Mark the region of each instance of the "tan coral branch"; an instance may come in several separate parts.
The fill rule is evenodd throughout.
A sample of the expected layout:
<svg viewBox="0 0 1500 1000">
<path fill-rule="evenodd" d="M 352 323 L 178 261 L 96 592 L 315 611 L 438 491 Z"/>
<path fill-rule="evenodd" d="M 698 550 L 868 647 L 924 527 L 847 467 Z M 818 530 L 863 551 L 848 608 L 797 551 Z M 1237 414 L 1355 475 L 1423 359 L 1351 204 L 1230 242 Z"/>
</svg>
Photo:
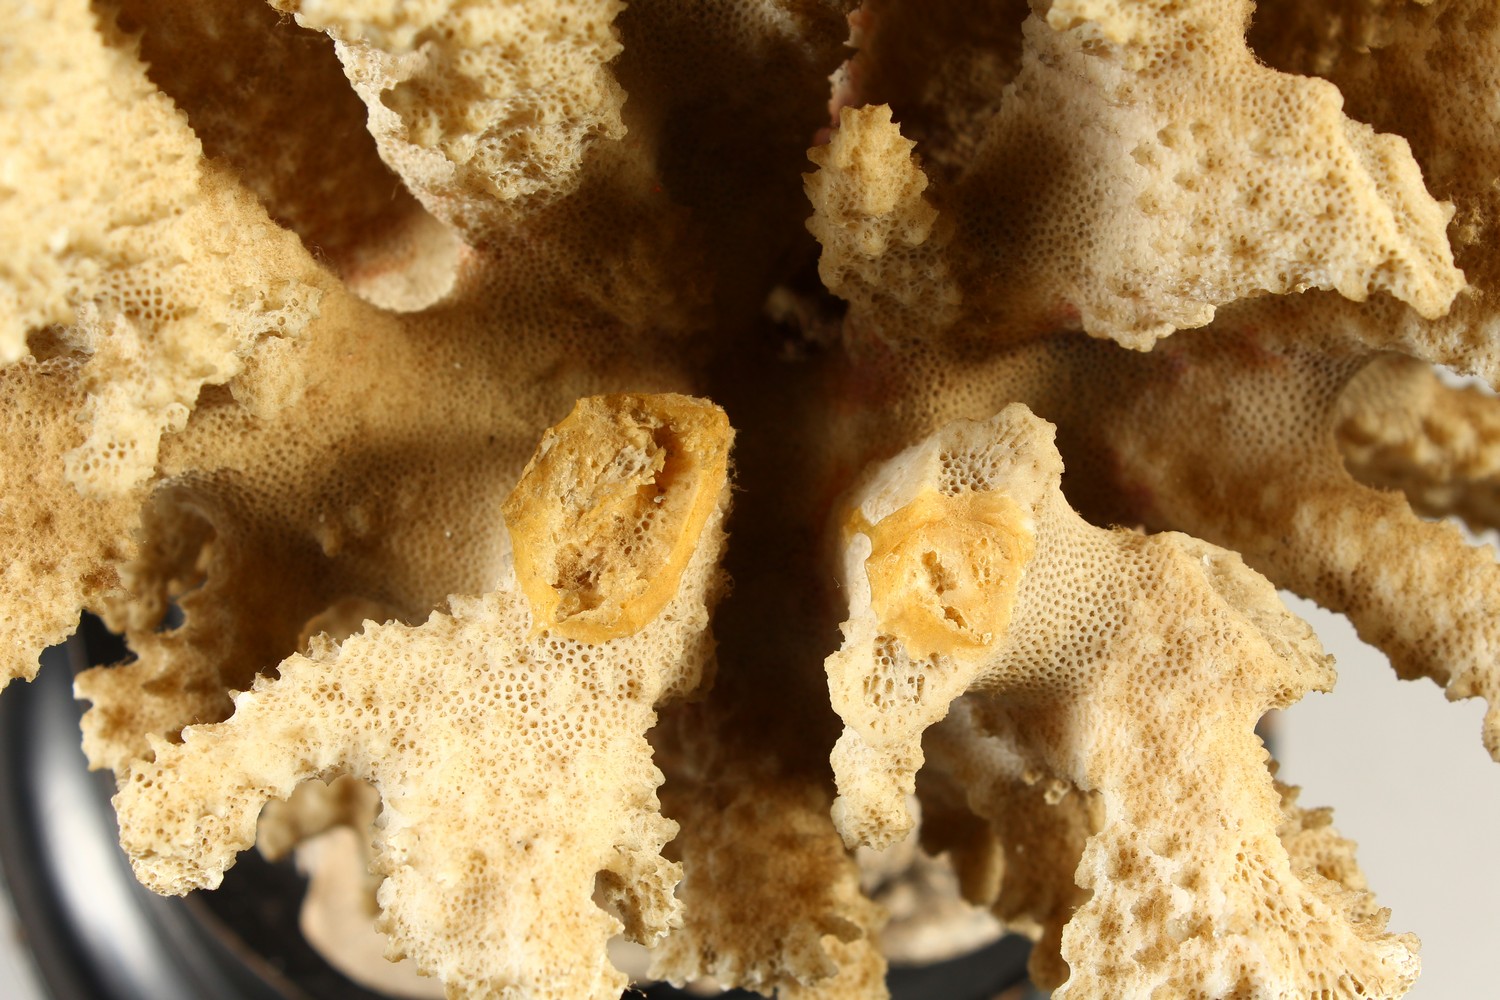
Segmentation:
<svg viewBox="0 0 1500 1000">
<path fill-rule="evenodd" d="M 296 337 L 316 314 L 326 279 L 294 236 L 274 225 L 259 202 L 226 172 L 202 160 L 200 143 L 171 101 L 150 83 L 129 39 L 81 3 L 64 3 L 55 10 L 27 9 L 9 12 L 4 42 L 5 95 L 0 104 L 0 131 L 13 138 L 6 171 L 18 182 L 0 189 L 0 224 L 10 248 L 0 270 L 0 363 L 21 355 L 27 336 L 53 327 L 58 339 L 49 350 L 83 352 L 94 360 L 80 373 L 88 396 L 78 416 L 89 426 L 84 441 L 65 455 L 69 476 L 81 491 L 97 495 L 128 492 L 152 475 L 162 434 L 181 430 L 201 388 L 230 380 L 266 342 Z"/>
<path fill-rule="evenodd" d="M 66 640 L 78 624 L 80 608 L 98 604 L 122 590 L 118 567 L 134 553 L 139 496 L 133 493 L 100 497 L 82 497 L 67 477 L 59 456 L 82 445 L 87 430 L 75 419 L 85 402 L 79 359 L 66 357 L 40 361 L 27 357 L 0 371 L 0 592 L 4 597 L 5 614 L 0 614 L 0 689 L 14 678 L 34 678 L 43 649 Z"/>
<path fill-rule="evenodd" d="M 1163 3 L 1057 2 L 1039 6 L 1025 24 L 1021 67 L 992 116 L 983 119 L 983 137 L 962 173 L 929 194 L 951 233 L 941 251 L 924 249 L 949 272 L 936 274 L 938 288 L 954 285 L 964 305 L 956 321 L 947 311 L 900 313 L 910 333 L 956 330 L 988 338 L 1021 339 L 1072 325 L 1140 350 L 1177 329 L 1204 326 L 1227 303 L 1256 295 L 1324 288 L 1361 302 L 1374 292 L 1387 292 L 1429 319 L 1441 316 L 1464 284 L 1444 234 L 1453 209 L 1429 196 L 1406 141 L 1345 117 L 1337 89 L 1320 80 L 1276 72 L 1259 63 L 1244 44 L 1251 0 Z M 853 328 L 877 330 L 891 323 L 879 298 L 846 281 Z M 869 269 L 839 241 L 823 236 L 825 274 Z M 880 130 L 865 129 L 860 139 L 872 161 L 889 141 Z M 836 213 L 814 231 L 837 224 Z"/>
<path fill-rule="evenodd" d="M 1456 262 L 1469 285 L 1444 316 L 1406 308 L 1394 302 L 1373 300 L 1364 307 L 1339 309 L 1342 334 L 1381 349 L 1396 350 L 1500 383 L 1500 256 L 1493 252 L 1500 212 L 1500 104 L 1500 11 L 1487 0 L 1431 0 L 1427 2 L 1367 2 L 1363 0 L 1259 0 L 1250 36 L 1256 54 L 1280 71 L 1319 75 L 1339 87 L 1350 117 L 1405 138 L 1433 196 L 1452 204 L 1455 212 L 1447 230 Z"/>
<path fill-rule="evenodd" d="M 460 229 L 471 243 L 480 243 L 516 218 L 518 204 L 530 210 L 575 191 L 586 154 L 594 141 L 620 139 L 626 131 L 620 114 L 625 95 L 607 66 L 622 50 L 611 23 L 625 5 L 619 0 L 566 0 L 560 3 L 487 4 L 461 0 L 433 4 L 376 6 L 315 0 L 279 0 L 274 5 L 334 37 L 348 77 L 370 111 L 370 127 L 383 157 L 431 212 Z"/>
<path fill-rule="evenodd" d="M 1166 347 L 1158 364 L 1138 367 L 1130 400 L 1102 435 L 1120 480 L 1137 484 L 1141 499 L 1132 512 L 1150 524 L 1179 526 L 1234 548 L 1275 581 L 1350 617 L 1362 638 L 1386 652 L 1400 677 L 1431 677 L 1453 699 L 1480 697 L 1489 702 L 1482 733 L 1485 748 L 1500 760 L 1500 571 L 1490 550 L 1469 545 L 1453 525 L 1422 521 L 1401 494 L 1361 485 L 1346 469 L 1338 444 L 1339 401 L 1348 382 L 1371 358 L 1364 354 L 1316 353 L 1296 344 L 1303 333 L 1296 324 L 1272 334 L 1244 332 L 1264 316 L 1254 312 L 1212 339 Z M 1168 453 L 1159 446 L 1167 427 L 1178 441 Z"/>
<path fill-rule="evenodd" d="M 1347 466 L 1357 479 L 1376 488 L 1401 490 L 1416 511 L 1428 517 L 1460 516 L 1474 532 L 1500 526 L 1500 405 L 1493 394 L 1476 385 L 1457 387 L 1446 382 L 1430 366 L 1414 359 L 1392 355 L 1371 363 L 1351 383 L 1341 398 L 1337 433 Z"/>
<path fill-rule="evenodd" d="M 133 766 L 116 799 L 122 839 L 140 878 L 157 891 L 175 893 L 217 884 L 236 853 L 253 844 L 257 814 L 268 800 L 287 797 L 304 780 L 341 771 L 373 783 L 383 799 L 374 863 L 386 880 L 377 894 L 394 951 L 407 951 L 425 971 L 439 975 L 455 997 L 615 998 L 627 983 L 604 956 L 608 939 L 622 928 L 638 941 L 651 942 L 679 919 L 672 891 L 681 871 L 659 855 L 676 828 L 658 812 L 655 790 L 661 779 L 643 734 L 654 724 L 656 702 L 696 688 L 712 655 L 707 614 L 723 587 L 718 564 L 728 489 L 721 470 L 714 511 L 691 529 L 692 555 L 669 602 L 635 634 L 595 644 L 562 639 L 538 624 L 512 576 L 483 598 L 454 598 L 452 614 L 435 614 L 420 626 L 372 624 L 337 647 L 325 639 L 238 698 L 227 722 L 186 730 L 181 745 L 153 739 L 154 760 Z M 615 406 L 661 412 L 649 397 L 621 397 Z M 558 497 L 525 498 L 565 521 Z M 726 453 L 731 433 L 721 422 L 715 440 Z M 651 526 L 647 535 L 684 529 L 670 522 Z M 711 424 L 712 406 L 686 406 Z M 595 905 L 598 893 L 617 917 Z"/>
<path fill-rule="evenodd" d="M 1278 834 L 1284 815 L 1253 726 L 1263 712 L 1332 685 L 1332 672 L 1309 627 L 1285 610 L 1270 583 L 1248 569 L 1236 555 L 1181 534 L 1147 535 L 1088 526 L 1062 500 L 1052 428 L 1016 404 L 985 423 L 957 422 L 874 470 L 849 501 L 865 521 L 877 526 L 902 497 L 928 487 L 956 497 L 968 492 L 1005 492 L 1036 519 L 1036 552 L 1025 564 L 1011 628 L 982 660 L 970 664 L 941 652 L 921 659 L 907 650 L 900 628 L 881 620 L 857 578 L 870 549 L 851 541 L 845 575 L 852 605 L 845 646 L 828 661 L 831 691 L 847 727 L 833 758 L 842 798 L 834 814 L 846 836 L 861 839 L 901 832 L 900 792 L 922 760 L 919 735 L 966 688 L 986 707 L 985 726 L 1008 732 L 1034 752 L 1049 772 L 1101 797 L 1103 824 L 1084 844 L 1076 880 L 1090 895 L 1062 929 L 1061 952 L 1071 974 L 1054 996 L 1098 998 L 1162 993 L 1218 997 L 1324 990 L 1330 997 L 1400 997 L 1416 976 L 1415 940 L 1388 935 L 1352 891 L 1294 867 Z"/>
</svg>

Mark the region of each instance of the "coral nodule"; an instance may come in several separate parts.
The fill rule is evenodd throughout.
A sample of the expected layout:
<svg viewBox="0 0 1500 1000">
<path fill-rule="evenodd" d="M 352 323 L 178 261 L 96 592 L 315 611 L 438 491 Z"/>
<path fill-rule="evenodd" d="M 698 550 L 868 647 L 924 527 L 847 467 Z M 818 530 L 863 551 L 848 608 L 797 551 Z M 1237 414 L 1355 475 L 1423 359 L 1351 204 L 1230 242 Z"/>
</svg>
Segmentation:
<svg viewBox="0 0 1500 1000">
<path fill-rule="evenodd" d="M 77 677 L 89 764 L 115 772 L 121 841 L 143 883 L 164 894 L 212 886 L 256 838 L 274 854 L 341 823 L 360 834 L 376 927 L 453 998 L 612 1000 L 631 980 L 606 951 L 619 935 L 645 946 L 641 976 L 825 1000 L 879 1000 L 889 955 L 929 959 L 974 907 L 1036 940 L 1030 971 L 1059 998 L 1399 998 L 1418 975 L 1417 939 L 1389 932 L 1345 839 L 1283 783 L 1254 729 L 1264 712 L 1334 686 L 1334 665 L 1278 586 L 1342 612 L 1400 673 L 1488 703 L 1482 745 L 1500 759 L 1500 567 L 1442 517 L 1500 527 L 1500 403 L 1439 379 L 1435 366 L 1500 380 L 1500 10 L 1491 1 L 1013 0 L 271 0 L 0 0 L 0 683 L 27 678 L 88 610 L 124 636 L 134 657 Z M 899 916 L 872 890 L 874 869 L 923 889 Z M 925 946 L 902 951 L 893 920 L 929 927 Z"/>
</svg>

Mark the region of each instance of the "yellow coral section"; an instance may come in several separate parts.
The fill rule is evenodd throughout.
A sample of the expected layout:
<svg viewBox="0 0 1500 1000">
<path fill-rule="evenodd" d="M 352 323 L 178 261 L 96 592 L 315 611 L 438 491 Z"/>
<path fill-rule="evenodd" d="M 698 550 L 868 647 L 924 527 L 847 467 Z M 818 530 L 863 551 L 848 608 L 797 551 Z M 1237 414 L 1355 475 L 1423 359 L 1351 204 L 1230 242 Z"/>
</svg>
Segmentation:
<svg viewBox="0 0 1500 1000">
<path fill-rule="evenodd" d="M 663 395 L 598 397 L 580 400 L 570 415 L 548 433 L 503 509 L 512 544 L 520 586 L 532 605 L 538 629 L 549 629 L 572 640 L 599 642 L 632 634 L 649 622 L 669 600 L 726 483 L 732 433 L 722 409 L 686 397 Z"/>
<path fill-rule="evenodd" d="M 1024 568 L 1036 545 L 1025 512 L 1008 497 L 998 492 L 966 492 L 949 496 L 932 489 L 919 494 L 914 500 L 868 529 L 872 550 L 866 562 L 872 605 L 881 629 L 896 636 L 915 659 L 933 655 L 974 656 L 992 647 L 1006 632 Z"/>
</svg>

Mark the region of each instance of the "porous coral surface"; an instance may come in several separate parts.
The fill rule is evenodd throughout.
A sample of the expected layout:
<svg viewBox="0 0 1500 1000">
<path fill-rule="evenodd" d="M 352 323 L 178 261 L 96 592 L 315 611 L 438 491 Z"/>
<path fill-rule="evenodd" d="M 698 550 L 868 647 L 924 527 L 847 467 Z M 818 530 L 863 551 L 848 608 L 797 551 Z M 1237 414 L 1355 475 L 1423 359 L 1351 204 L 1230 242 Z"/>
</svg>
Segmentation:
<svg viewBox="0 0 1500 1000">
<path fill-rule="evenodd" d="M 627 982 L 604 950 L 617 933 L 650 947 L 651 976 L 828 1000 L 884 997 L 883 909 L 865 894 L 854 850 L 912 838 L 952 868 L 964 900 L 1034 939 L 1032 977 L 1064 997 L 1399 997 L 1418 974 L 1415 938 L 1393 933 L 1327 810 L 1301 807 L 1254 733 L 1262 713 L 1335 684 L 1333 663 L 1275 593 L 1279 585 L 1345 614 L 1401 675 L 1488 701 L 1482 745 L 1500 759 L 1500 570 L 1441 516 L 1495 528 L 1499 407 L 1483 388 L 1450 388 L 1433 366 L 1500 379 L 1500 16 L 1489 1 L 1028 0 L 274 0 L 0 0 L 0 682 L 26 677 L 87 609 L 124 634 L 134 658 L 79 675 L 87 756 L 116 775 L 122 841 L 143 881 L 164 893 L 211 886 L 260 833 L 274 852 L 338 822 L 365 836 L 382 930 L 455 998 L 613 998 Z"/>
</svg>

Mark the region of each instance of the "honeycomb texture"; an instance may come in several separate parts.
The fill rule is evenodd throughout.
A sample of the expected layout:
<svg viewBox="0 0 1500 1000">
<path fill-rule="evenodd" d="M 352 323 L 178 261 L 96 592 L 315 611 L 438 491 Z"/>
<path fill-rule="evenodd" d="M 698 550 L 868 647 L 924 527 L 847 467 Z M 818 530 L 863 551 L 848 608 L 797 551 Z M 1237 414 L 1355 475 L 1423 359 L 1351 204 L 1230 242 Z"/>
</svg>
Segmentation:
<svg viewBox="0 0 1500 1000">
<path fill-rule="evenodd" d="M 1422 520 L 1402 494 L 1370 487 L 1351 476 L 1339 446 L 1339 404 L 1349 380 L 1371 362 L 1370 354 L 1317 353 L 1231 328 L 1217 358 L 1208 358 L 1209 342 L 1168 350 L 1159 361 L 1164 367 L 1145 378 L 1107 446 L 1138 492 L 1136 514 L 1147 525 L 1175 524 L 1237 551 L 1280 586 L 1291 588 L 1347 615 L 1365 641 L 1385 651 L 1400 677 L 1428 677 L 1443 686 L 1449 699 L 1481 697 L 1489 704 L 1482 725 L 1482 741 L 1492 757 L 1500 758 L 1500 669 L 1494 656 L 1500 641 L 1494 615 L 1500 604 L 1500 572 L 1489 549 L 1470 545 L 1453 524 Z M 1185 427 L 1180 446 L 1166 458 L 1146 425 Z M 1222 405 L 1226 399 L 1259 398 L 1259 413 Z M 1162 407 L 1169 381 L 1183 408 Z M 1211 459 L 1210 437 L 1235 443 Z M 1289 323 L 1280 335 L 1296 344 L 1299 331 Z M 1397 555 L 1414 550 L 1424 554 L 1418 563 Z M 1237 348 L 1242 364 L 1228 360 Z M 1184 394 L 1205 393 L 1192 403 Z"/>
<path fill-rule="evenodd" d="M 798 997 L 837 1000 L 883 996 L 885 963 L 869 934 L 883 921 L 877 907 L 861 894 L 856 870 L 828 819 L 828 798 L 821 789 L 758 775 L 686 801 L 663 800 L 669 812 L 697 833 L 680 847 L 685 876 L 678 893 L 695 912 L 683 931 L 670 934 L 654 952 L 651 974 L 681 984 L 702 976 L 768 993 L 777 988 Z M 747 853 L 714 848 L 730 842 L 750 842 L 757 850 Z"/>
<path fill-rule="evenodd" d="M 1276 72 L 1257 62 L 1244 42 L 1252 1 L 1110 3 L 1058 0 L 1037 5 L 1025 23 L 1021 66 L 993 113 L 981 121 L 982 137 L 962 174 L 930 195 L 940 216 L 953 219 L 954 233 L 940 257 L 958 285 L 963 317 L 1025 335 L 1077 324 L 1090 333 L 1140 350 L 1175 330 L 1207 325 L 1219 306 L 1247 296 L 1328 288 L 1358 301 L 1377 291 L 1390 293 L 1427 318 L 1440 316 L 1465 284 L 1444 235 L 1452 210 L 1429 195 L 1406 141 L 1344 116 L 1339 91 L 1324 81 Z M 850 295 L 853 322 L 892 323 L 878 299 Z M 897 315 L 909 328 L 937 331 L 953 325 L 944 315 L 908 308 Z M 844 269 L 842 246 L 825 241 L 825 273 Z M 892 140 L 867 129 L 864 139 L 884 149 Z M 848 104 L 872 100 L 856 90 Z M 867 74 L 851 70 L 854 87 Z M 866 14 L 878 23 L 878 4 Z"/>
<path fill-rule="evenodd" d="M 42 361 L 28 356 L 0 371 L 0 413 L 0 484 L 5 500 L 0 503 L 0 576 L 6 597 L 6 613 L 0 616 L 0 647 L 6 659 L 0 667 L 0 686 L 17 677 L 34 678 L 42 650 L 65 639 L 77 626 L 79 608 L 98 605 L 121 588 L 119 565 L 135 551 L 131 529 L 137 519 L 139 495 L 84 496 L 69 479 L 60 457 L 81 446 L 87 429 L 73 418 L 87 399 L 78 382 L 78 362 L 65 357 Z"/>
<path fill-rule="evenodd" d="M 1500 329 L 1500 261 L 1492 251 L 1500 208 L 1500 132 L 1495 125 L 1500 104 L 1500 11 L 1484 0 L 1436 0 L 1427 4 L 1360 0 L 1312 4 L 1267 0 L 1259 5 L 1250 38 L 1256 54 L 1278 70 L 1320 76 L 1337 85 L 1350 115 L 1377 128 L 1405 136 L 1432 195 L 1455 206 L 1448 232 L 1456 265 L 1462 269 L 1468 286 L 1444 315 L 1436 317 L 1389 302 L 1372 301 L 1368 309 L 1334 308 L 1326 324 L 1366 343 L 1402 351 L 1484 377 L 1493 385 L 1500 373 L 1495 351 Z"/>
<path fill-rule="evenodd" d="M 257 835 L 279 852 L 337 822 L 358 830 L 376 870 L 342 909 L 358 913 L 374 892 L 397 944 L 461 995 L 614 995 L 602 941 L 618 926 L 652 945 L 653 976 L 827 1000 L 883 997 L 882 912 L 846 842 L 909 836 L 951 863 L 963 899 L 1035 939 L 1033 977 L 1070 997 L 1399 996 L 1415 971 L 1410 938 L 1390 935 L 1342 836 L 1270 776 L 1250 729 L 1260 711 L 1334 678 L 1266 580 L 1344 612 L 1399 672 L 1490 703 L 1482 739 L 1500 757 L 1500 569 L 1435 513 L 1491 527 L 1490 396 L 1438 382 L 1434 364 L 1500 379 L 1494 317 L 1498 18 L 1479 0 L 1137 3 L 988 0 L 739 0 L 323 2 L 0 0 L 0 230 L 0 678 L 32 676 L 39 652 L 91 610 L 124 635 L 133 658 L 78 676 L 89 762 L 115 772 L 141 869 L 164 888 L 207 882 Z M 561 712 L 551 758 L 528 757 L 517 707 L 484 676 L 529 671 L 528 705 Z M 523 856 L 537 823 L 566 831 L 562 866 Z M 930 447 L 957 435 L 991 458 L 973 468 Z M 732 426 L 734 513 L 720 528 Z M 463 891 L 439 888 L 472 863 L 486 874 Z M 1181 706 L 1214 704 L 1213 726 Z"/>
<path fill-rule="evenodd" d="M 152 474 L 161 433 L 182 427 L 201 387 L 231 379 L 262 341 L 297 337 L 316 313 L 322 283 L 315 268 L 298 260 L 293 236 L 271 223 L 255 199 L 201 160 L 200 142 L 171 102 L 152 86 L 122 38 L 113 46 L 76 44 L 92 30 L 90 11 L 74 4 L 52 14 L 26 5 L 7 5 L 10 25 L 1 55 L 7 65 L 6 97 L 0 107 L 0 129 L 9 137 L 8 170 L 17 177 L 47 178 L 44 184 L 7 185 L 0 197 L 0 223 L 9 245 L 0 277 L 0 361 L 13 361 L 25 352 L 28 332 L 62 327 L 50 349 L 83 351 L 98 360 L 83 376 L 85 438 L 67 454 L 69 476 L 85 494 L 127 492 Z M 53 100 L 58 91 L 69 93 L 69 102 Z"/>
<path fill-rule="evenodd" d="M 380 803 L 379 793 L 368 784 L 344 774 L 329 782 L 311 781 L 301 783 L 287 799 L 268 803 L 259 816 L 256 835 L 256 848 L 269 860 L 278 860 L 289 855 L 298 844 L 336 827 L 346 826 L 368 834 L 378 815 Z M 371 886 L 370 901 L 373 910 L 377 883 Z"/>
<path fill-rule="evenodd" d="M 901 626 L 871 611 L 870 534 L 856 533 L 846 550 L 844 583 L 851 599 L 845 646 L 829 660 L 830 690 L 846 728 L 832 759 L 841 794 L 833 813 L 846 839 L 877 842 L 905 832 L 904 799 L 923 760 L 921 732 L 944 715 L 953 696 L 972 689 L 979 732 L 992 727 L 1031 751 L 1045 772 L 1099 796 L 1102 816 L 1080 851 L 1076 879 L 1088 894 L 1061 932 L 1061 956 L 1071 972 L 1054 996 L 1237 995 L 1399 996 L 1416 976 L 1415 939 L 1384 934 L 1384 920 L 1355 888 L 1294 864 L 1278 833 L 1288 823 L 1254 726 L 1262 713 L 1333 685 L 1333 671 L 1310 629 L 1282 606 L 1273 587 L 1234 554 L 1185 536 L 1095 528 L 1069 509 L 1059 487 L 1062 470 L 1051 427 L 1015 403 L 988 422 L 957 422 L 873 470 L 849 501 L 873 532 L 927 488 L 949 498 L 1000 491 L 1035 521 L 1036 550 L 1024 561 L 1013 626 L 976 660 L 937 651 L 919 659 L 908 650 Z M 1311 833 L 1299 853 L 1317 856 Z M 941 554 L 962 559 L 972 545 Z"/>
<path fill-rule="evenodd" d="M 1352 379 L 1386 358 L 1356 342 L 1337 343 L 1319 323 L 1321 303 L 1271 300 L 1250 308 L 1238 307 L 1210 330 L 1162 344 L 1149 353 L 1119 351 L 1080 335 L 1060 335 L 1013 348 L 937 349 L 921 342 L 860 345 L 850 379 L 893 405 L 852 415 L 836 433 L 852 449 L 870 450 L 867 442 L 905 440 L 1016 400 L 1058 425 L 1061 445 L 1077 459 L 1068 476 L 1070 498 L 1096 524 L 1141 524 L 1152 530 L 1181 529 L 1243 555 L 1248 564 L 1274 582 L 1349 616 L 1363 639 L 1385 652 L 1400 677 L 1428 677 L 1443 686 L 1450 699 L 1481 697 L 1488 702 L 1481 738 L 1492 757 L 1500 753 L 1500 633 L 1494 624 L 1500 607 L 1500 571 L 1488 549 L 1469 545 L 1454 525 L 1422 520 L 1403 494 L 1368 485 L 1351 474 L 1341 449 L 1342 403 Z M 1419 563 L 1401 554 L 1422 551 Z"/>
<path fill-rule="evenodd" d="M 944 184 L 961 175 L 980 145 L 987 121 L 998 111 L 1005 89 L 1019 73 L 1024 45 L 1020 26 L 1032 10 L 1028 0 L 935 0 L 927 4 L 867 0 L 849 17 L 851 53 L 834 80 L 833 126 L 842 107 L 863 103 L 898 106 L 901 132 L 919 143 L 924 171 Z"/>
<path fill-rule="evenodd" d="M 185 724 L 225 718 L 229 694 L 297 649 L 305 623 L 343 600 L 377 601 L 393 617 L 418 622 L 453 593 L 483 593 L 494 584 L 505 545 L 492 499 L 511 489 L 544 423 L 560 419 L 578 397 L 609 388 L 657 389 L 680 386 L 667 346 L 701 304 L 691 293 L 674 296 L 682 310 L 654 309 L 648 335 L 627 318 L 632 299 L 614 287 L 628 272 L 636 286 L 655 267 L 644 258 L 678 241 L 635 242 L 679 225 L 670 210 L 655 212 L 614 255 L 571 246 L 574 231 L 640 208 L 591 191 L 573 216 L 549 216 L 508 238 L 528 249 L 505 273 L 471 271 L 443 303 L 402 316 L 371 307 L 334 279 L 292 233 L 271 224 L 257 201 L 210 161 L 196 167 L 232 193 L 230 215 L 199 213 L 214 230 L 206 248 L 245 236 L 266 254 L 190 254 L 203 280 L 187 286 L 227 311 L 237 303 L 253 320 L 262 314 L 260 299 L 219 299 L 245 266 L 265 264 L 264 285 L 313 288 L 318 307 L 302 337 L 280 335 L 261 342 L 222 389 L 202 393 L 191 380 L 195 421 L 158 442 L 136 407 L 142 380 L 168 378 L 195 342 L 123 363 L 112 348 L 89 351 L 78 323 L 38 343 L 52 363 L 7 369 L 18 393 L 51 394 L 46 410 L 8 409 L 7 419 L 55 418 L 6 444 L 35 451 L 42 441 L 74 440 L 64 454 L 79 455 L 95 409 L 105 404 L 134 427 L 126 454 L 137 477 L 143 448 L 155 452 L 143 468 L 153 476 L 150 502 L 138 491 L 114 507 L 89 504 L 45 463 L 7 464 L 8 472 L 56 489 L 14 488 L 16 523 L 34 526 L 61 510 L 76 522 L 110 513 L 84 531 L 46 533 L 11 565 L 50 575 L 34 584 L 19 580 L 14 595 L 76 588 L 58 612 L 30 602 L 14 620 L 6 677 L 34 671 L 34 651 L 65 636 L 81 605 L 92 607 L 129 635 L 135 661 L 81 677 L 78 690 L 95 704 L 84 726 L 91 762 L 121 771 L 144 750 L 147 732 L 172 736 Z M 130 104 L 128 95 L 148 86 L 128 40 L 104 22 L 65 6 L 56 19 L 18 21 L 18 27 L 43 33 L 36 51 L 67 55 L 121 79 L 94 85 L 111 112 L 152 107 L 174 128 L 147 132 L 140 149 L 197 164 L 196 139 L 159 95 Z M 111 136 L 123 133 L 83 115 L 78 129 L 55 128 L 62 137 L 92 142 L 85 126 Z M 179 629 L 157 629 L 174 600 L 186 615 Z M 121 269 L 122 281 L 138 281 L 156 272 L 150 262 Z M 509 336 L 474 338 L 464 331 L 493 328 L 502 314 Z M 418 513 L 424 526 L 414 536 L 390 530 Z M 454 461 L 465 469 L 429 483 L 432 471 Z M 138 187 L 143 195 L 173 181 L 168 173 Z M 46 34 L 72 26 L 71 42 L 55 45 Z M 108 420 L 94 422 L 93 437 L 107 433 Z M 7 535 L 20 556 L 25 535 Z M 246 212 L 254 224 L 235 228 Z"/>
<path fill-rule="evenodd" d="M 692 551 L 674 592 L 658 614 L 632 633 L 598 643 L 562 639 L 536 620 L 511 575 L 487 596 L 452 600 L 452 614 L 435 614 L 419 626 L 369 624 L 339 646 L 326 637 L 236 698 L 234 716 L 225 723 L 190 728 L 177 746 L 153 738 L 153 761 L 136 766 L 115 799 L 124 845 L 142 882 L 166 894 L 217 884 L 236 853 L 254 843 L 257 813 L 268 800 L 287 797 L 305 779 L 341 772 L 371 782 L 382 796 L 373 867 L 385 879 L 377 896 L 393 954 L 408 954 L 456 997 L 614 998 L 629 982 L 603 958 L 608 939 L 619 930 L 647 944 L 675 923 L 677 868 L 659 855 L 676 828 L 658 813 L 655 789 L 662 779 L 645 738 L 658 701 L 696 688 L 712 651 L 707 615 L 723 584 L 718 567 L 729 488 L 720 465 L 712 512 L 694 525 L 662 520 L 647 536 L 688 531 Z M 612 485 L 607 467 L 574 485 L 607 504 Z M 544 504 L 561 521 L 569 515 L 556 493 L 524 502 Z M 597 892 L 619 916 L 611 916 L 593 902 Z"/>
<path fill-rule="evenodd" d="M 215 0 L 187 5 L 166 5 L 137 0 L 120 3 L 114 17 L 121 30 L 137 37 L 148 78 L 184 112 L 206 155 L 228 169 L 263 202 L 272 219 L 296 233 L 346 277 L 389 244 L 398 244 L 405 229 L 432 223 L 380 157 L 366 126 L 366 107 L 348 86 L 331 40 L 321 33 L 303 29 L 268 5 Z M 279 141 L 269 146 L 262 138 L 272 128 Z M 297 107 L 296 120 L 287 120 L 286 107 Z"/>
<path fill-rule="evenodd" d="M 1363 483 L 1404 492 L 1415 510 L 1429 517 L 1458 516 L 1475 532 L 1500 525 L 1500 450 L 1496 450 L 1500 426 L 1500 408 L 1493 394 L 1473 385 L 1457 387 L 1445 383 L 1434 370 L 1410 358 L 1395 355 L 1362 371 L 1340 400 L 1339 442 L 1349 469 Z"/>
<path fill-rule="evenodd" d="M 275 6 L 296 16 L 300 25 L 325 31 L 335 38 L 347 76 L 369 110 L 370 128 L 386 161 L 432 212 L 457 227 L 472 242 L 482 242 L 516 201 L 546 202 L 575 190 L 587 148 L 594 138 L 621 138 L 625 131 L 620 112 L 625 95 L 606 66 L 622 49 L 610 23 L 625 5 L 619 0 L 561 0 L 555 3 L 505 2 L 397 3 L 330 0 L 281 0 Z"/>
<path fill-rule="evenodd" d="M 815 210 L 807 227 L 826 249 L 819 263 L 819 275 L 827 290 L 860 305 L 870 323 L 876 323 L 883 314 L 923 313 L 937 325 L 956 315 L 959 292 L 947 282 L 942 256 L 943 235 L 934 232 L 939 214 L 923 196 L 929 181 L 911 154 L 914 143 L 902 137 L 887 106 L 841 109 L 838 126 L 827 145 L 813 149 L 808 156 L 821 169 L 805 176 L 808 196 Z"/>
<path fill-rule="evenodd" d="M 1048 770 L 1037 748 L 1020 731 L 981 722 L 985 706 L 979 696 L 962 696 L 953 703 L 948 715 L 929 729 L 922 743 L 926 762 L 915 781 L 924 819 L 919 834 L 928 851 L 948 853 L 959 877 L 963 899 L 986 908 L 1008 929 L 1035 939 L 1028 970 L 1034 983 L 1049 990 L 1062 984 L 1070 974 L 1061 954 L 1061 931 L 1090 895 L 1073 878 L 1088 838 L 1104 828 L 1103 799 L 1097 791 L 1085 792 Z"/>
</svg>

